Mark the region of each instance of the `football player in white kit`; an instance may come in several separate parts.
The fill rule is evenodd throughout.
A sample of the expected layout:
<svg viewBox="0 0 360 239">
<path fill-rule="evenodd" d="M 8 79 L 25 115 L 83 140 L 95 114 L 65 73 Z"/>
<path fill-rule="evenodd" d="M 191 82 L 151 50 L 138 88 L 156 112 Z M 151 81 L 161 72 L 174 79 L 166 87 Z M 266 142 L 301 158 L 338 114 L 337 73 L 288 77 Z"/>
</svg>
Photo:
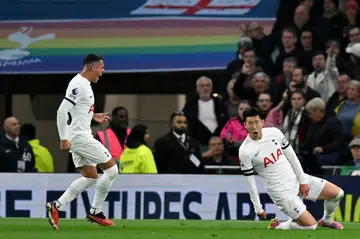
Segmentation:
<svg viewBox="0 0 360 239">
<path fill-rule="evenodd" d="M 50 224 L 53 229 L 58 229 L 59 225 L 59 211 L 63 211 L 66 205 L 76 198 L 80 194 L 89 187 L 96 183 L 95 192 L 89 214 L 87 219 L 103 226 L 114 226 L 114 222 L 106 218 L 102 211 L 104 201 L 108 194 L 114 180 L 118 174 L 118 168 L 109 151 L 98 141 L 93 137 L 90 125 L 93 119 L 100 123 L 108 121 L 109 117 L 106 113 L 102 113 L 94 114 L 94 95 L 92 90 L 91 83 L 96 83 L 104 71 L 104 63 L 102 58 L 93 54 L 89 54 L 84 59 L 82 72 L 78 74 L 72 79 L 68 85 L 65 96 L 57 112 L 57 125 L 60 138 L 60 146 L 61 150 L 70 150 L 76 168 L 81 172 L 82 176 L 73 182 L 59 199 L 54 202 L 50 202 L 46 204 L 47 212 Z M 97 165 L 102 169 L 103 175 L 98 180 Z"/>
<path fill-rule="evenodd" d="M 344 227 L 339 223 L 332 220 L 332 216 L 344 194 L 343 190 L 335 185 L 323 179 L 311 176 L 304 173 L 300 163 L 291 145 L 280 130 L 273 127 L 263 128 L 264 122 L 258 109 L 254 108 L 250 108 L 243 112 L 245 126 L 248 131 L 248 135 L 242 144 L 239 150 L 240 165 L 248 186 L 251 200 L 254 206 L 256 214 L 262 219 L 266 219 L 266 214 L 261 205 L 255 181 L 254 173 L 257 172 L 264 182 L 267 191 L 270 197 L 279 209 L 280 209 L 291 219 L 282 223 L 276 218 L 272 220 L 268 228 L 271 229 L 316 229 L 317 225 L 334 229 L 341 229 Z M 302 199 L 315 201 L 318 200 L 324 200 L 324 214 L 322 219 L 317 223 L 313 216 L 306 209 Z"/>
</svg>

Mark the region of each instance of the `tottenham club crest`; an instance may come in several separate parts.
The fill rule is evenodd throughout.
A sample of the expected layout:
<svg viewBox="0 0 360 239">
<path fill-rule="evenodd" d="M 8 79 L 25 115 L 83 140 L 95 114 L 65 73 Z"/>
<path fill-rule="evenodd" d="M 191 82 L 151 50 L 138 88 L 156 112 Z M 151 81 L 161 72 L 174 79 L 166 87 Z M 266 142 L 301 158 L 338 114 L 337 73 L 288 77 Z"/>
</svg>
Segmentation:
<svg viewBox="0 0 360 239">
<path fill-rule="evenodd" d="M 74 95 L 77 95 L 78 93 L 78 89 L 76 88 L 75 87 L 72 91 L 73 96 Z"/>
</svg>

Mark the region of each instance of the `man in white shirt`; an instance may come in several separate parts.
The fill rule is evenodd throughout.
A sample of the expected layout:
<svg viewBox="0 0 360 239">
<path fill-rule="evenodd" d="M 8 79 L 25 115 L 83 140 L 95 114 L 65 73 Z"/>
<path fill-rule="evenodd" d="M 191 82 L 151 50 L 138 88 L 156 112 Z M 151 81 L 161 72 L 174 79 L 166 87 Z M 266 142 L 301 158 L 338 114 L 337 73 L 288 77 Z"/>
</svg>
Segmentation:
<svg viewBox="0 0 360 239">
<path fill-rule="evenodd" d="M 256 185 L 254 173 L 257 172 L 264 182 L 267 192 L 278 208 L 292 219 L 282 223 L 276 218 L 272 220 L 268 228 L 271 229 L 316 229 L 317 223 L 313 216 L 307 211 L 302 199 L 313 200 L 324 200 L 324 217 L 318 222 L 319 226 L 340 229 L 344 228 L 341 224 L 332 220 L 332 216 L 344 194 L 343 190 L 335 185 L 322 179 L 305 174 L 302 169 L 301 165 L 291 145 L 279 129 L 273 127 L 263 128 L 264 121 L 261 117 L 261 113 L 257 108 L 252 108 L 244 111 L 244 116 L 245 126 L 249 133 L 239 149 L 240 166 L 249 188 L 250 197 L 255 209 L 256 214 L 261 218 L 266 218 L 266 214 L 261 205 Z"/>
<path fill-rule="evenodd" d="M 93 54 L 89 54 L 84 59 L 82 72 L 74 77 L 70 82 L 66 91 L 65 97 L 58 110 L 57 125 L 60 138 L 60 146 L 61 150 L 70 150 L 75 166 L 81 172 L 82 177 L 74 181 L 59 199 L 46 205 L 50 225 L 54 229 L 58 229 L 59 211 L 63 211 L 66 205 L 76 198 L 80 194 L 89 187 L 96 183 L 95 193 L 88 217 L 89 221 L 95 222 L 103 226 L 114 226 L 113 222 L 105 217 L 102 211 L 104 201 L 111 187 L 114 180 L 118 174 L 118 168 L 109 151 L 98 141 L 93 137 L 90 125 L 92 119 L 100 123 L 108 121 L 109 117 L 106 113 L 102 113 L 94 114 L 94 95 L 92 90 L 91 83 L 96 83 L 104 71 L 104 63 L 102 58 Z M 98 181 L 97 165 L 101 168 L 104 172 Z"/>
</svg>

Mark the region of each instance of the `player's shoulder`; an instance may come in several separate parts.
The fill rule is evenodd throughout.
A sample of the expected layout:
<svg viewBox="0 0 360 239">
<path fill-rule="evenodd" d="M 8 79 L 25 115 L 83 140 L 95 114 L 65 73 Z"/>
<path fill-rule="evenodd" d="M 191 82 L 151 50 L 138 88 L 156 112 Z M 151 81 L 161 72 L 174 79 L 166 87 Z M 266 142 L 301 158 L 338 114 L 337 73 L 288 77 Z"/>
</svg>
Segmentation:
<svg viewBox="0 0 360 239">
<path fill-rule="evenodd" d="M 251 150 L 252 150 L 254 146 L 253 147 L 252 141 L 249 137 L 248 135 L 242 143 L 239 149 L 239 157 L 243 157 L 248 155 Z"/>
<path fill-rule="evenodd" d="M 282 133 L 278 128 L 274 127 L 267 127 L 262 129 L 262 132 L 265 138 L 270 137 L 270 138 L 275 136 L 276 137 L 281 136 L 282 134 Z"/>
</svg>

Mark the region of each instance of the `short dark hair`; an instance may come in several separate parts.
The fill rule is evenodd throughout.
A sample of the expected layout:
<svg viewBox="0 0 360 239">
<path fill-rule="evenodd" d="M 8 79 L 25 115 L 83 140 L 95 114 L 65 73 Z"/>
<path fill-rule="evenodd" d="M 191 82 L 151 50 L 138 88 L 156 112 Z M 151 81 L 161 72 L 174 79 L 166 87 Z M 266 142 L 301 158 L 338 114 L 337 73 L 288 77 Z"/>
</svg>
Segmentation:
<svg viewBox="0 0 360 239">
<path fill-rule="evenodd" d="M 169 119 L 170 123 L 171 123 L 173 119 L 177 116 L 185 116 L 186 117 L 185 113 L 182 111 L 174 111 L 170 116 L 170 121 Z"/>
<path fill-rule="evenodd" d="M 295 63 L 296 67 L 298 64 L 298 59 L 295 57 L 293 57 L 289 56 L 291 57 L 286 57 L 283 62 L 291 62 Z"/>
<path fill-rule="evenodd" d="M 302 73 L 302 76 L 308 76 L 308 70 L 307 72 L 306 68 L 302 67 L 296 67 L 295 70 L 298 69 L 300 69 Z"/>
<path fill-rule="evenodd" d="M 256 51 L 254 47 L 248 47 L 243 51 L 242 55 L 246 55 L 244 54 L 250 51 L 253 51 L 256 56 Z"/>
<path fill-rule="evenodd" d="M 324 52 L 320 51 L 317 51 L 312 54 L 312 58 L 313 58 L 320 55 L 324 56 L 325 60 L 326 58 L 326 54 Z"/>
<path fill-rule="evenodd" d="M 291 33 L 296 37 L 297 37 L 297 30 L 296 32 L 295 28 L 291 27 L 285 27 L 282 32 L 282 36 L 284 32 L 288 32 Z"/>
<path fill-rule="evenodd" d="M 84 58 L 83 62 L 83 66 L 84 66 L 90 63 L 95 62 L 102 60 L 104 59 L 100 56 L 93 54 L 89 54 Z"/>
<path fill-rule="evenodd" d="M 127 112 L 128 114 L 128 111 L 125 107 L 121 106 L 117 106 L 119 107 L 115 107 L 112 111 L 112 114 L 110 115 L 114 116 L 121 110 L 123 110 Z"/>
<path fill-rule="evenodd" d="M 20 129 L 20 136 L 28 137 L 27 138 L 27 140 L 31 140 L 35 139 L 36 135 L 36 129 L 34 125 L 32 124 L 31 124 L 26 123 L 22 125 Z"/>
<path fill-rule="evenodd" d="M 243 115 L 244 122 L 246 122 L 247 117 L 252 117 L 259 116 L 262 120 L 262 115 L 261 111 L 257 108 L 256 107 L 252 107 L 249 109 L 244 110 Z"/>
</svg>

